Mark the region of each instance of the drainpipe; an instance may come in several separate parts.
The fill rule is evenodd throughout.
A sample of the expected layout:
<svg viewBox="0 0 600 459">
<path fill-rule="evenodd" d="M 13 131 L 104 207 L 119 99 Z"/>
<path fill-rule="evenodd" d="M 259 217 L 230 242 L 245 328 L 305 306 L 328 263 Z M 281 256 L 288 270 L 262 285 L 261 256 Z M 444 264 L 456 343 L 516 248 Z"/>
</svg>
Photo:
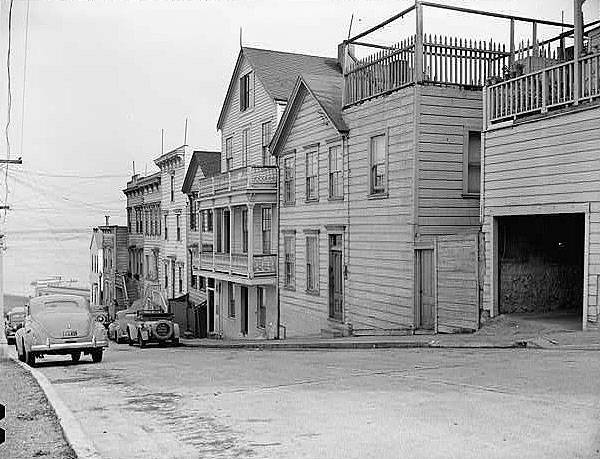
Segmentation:
<svg viewBox="0 0 600 459">
<path fill-rule="evenodd" d="M 280 157 L 276 155 L 277 181 L 276 189 L 277 197 L 277 233 L 276 266 L 275 265 L 276 273 L 276 284 L 277 306 L 277 324 L 276 339 L 280 341 L 280 329 L 281 325 L 280 314 L 280 298 L 279 275 L 279 262 L 280 240 L 280 214 L 279 214 L 281 206 L 280 205 L 280 170 L 279 165 L 280 161 Z"/>
</svg>

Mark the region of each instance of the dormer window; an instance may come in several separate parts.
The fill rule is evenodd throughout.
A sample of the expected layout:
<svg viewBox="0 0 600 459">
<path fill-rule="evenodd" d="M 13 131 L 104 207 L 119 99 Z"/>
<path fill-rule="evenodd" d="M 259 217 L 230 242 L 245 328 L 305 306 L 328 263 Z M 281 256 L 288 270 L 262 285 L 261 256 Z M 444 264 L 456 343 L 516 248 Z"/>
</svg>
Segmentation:
<svg viewBox="0 0 600 459">
<path fill-rule="evenodd" d="M 252 73 L 250 72 L 240 77 L 240 111 L 245 111 L 252 106 L 253 102 L 253 82 Z"/>
</svg>

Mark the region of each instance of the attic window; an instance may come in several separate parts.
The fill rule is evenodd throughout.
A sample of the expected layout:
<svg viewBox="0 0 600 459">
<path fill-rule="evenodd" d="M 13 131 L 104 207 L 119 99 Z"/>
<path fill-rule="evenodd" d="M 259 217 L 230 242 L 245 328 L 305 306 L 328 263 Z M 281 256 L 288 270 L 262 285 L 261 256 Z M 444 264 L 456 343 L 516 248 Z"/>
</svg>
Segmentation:
<svg viewBox="0 0 600 459">
<path fill-rule="evenodd" d="M 240 111 L 244 111 L 251 107 L 253 102 L 253 82 L 252 73 L 250 72 L 240 77 Z"/>
</svg>

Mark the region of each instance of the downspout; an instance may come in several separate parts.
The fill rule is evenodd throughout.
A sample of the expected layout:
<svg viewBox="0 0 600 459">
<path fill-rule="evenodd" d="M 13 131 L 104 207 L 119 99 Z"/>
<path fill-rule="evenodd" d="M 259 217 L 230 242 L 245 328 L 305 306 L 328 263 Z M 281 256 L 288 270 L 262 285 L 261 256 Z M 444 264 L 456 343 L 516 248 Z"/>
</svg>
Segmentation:
<svg viewBox="0 0 600 459">
<path fill-rule="evenodd" d="M 280 205 L 280 166 L 279 168 L 280 158 L 278 154 L 276 157 L 277 179 L 276 191 L 277 195 L 277 236 L 276 277 L 276 284 L 277 306 L 277 324 L 276 339 L 280 341 L 280 330 L 281 326 L 280 313 L 280 297 L 279 274 L 279 263 L 280 241 L 280 214 L 279 214 L 281 206 Z"/>
<path fill-rule="evenodd" d="M 342 136 L 342 147 L 343 157 L 346 156 L 346 183 L 347 189 L 346 198 L 347 204 L 346 227 L 346 236 L 345 240 L 346 252 L 344 258 L 344 271 L 343 275 L 344 279 L 343 304 L 344 308 L 343 315 L 344 315 L 343 320 L 348 327 L 349 334 L 352 335 L 352 325 L 347 316 L 348 307 L 346 299 L 347 299 L 346 291 L 347 291 L 349 265 L 350 257 L 350 200 L 350 166 L 349 161 L 350 157 L 348 141 L 349 132 Z"/>
</svg>

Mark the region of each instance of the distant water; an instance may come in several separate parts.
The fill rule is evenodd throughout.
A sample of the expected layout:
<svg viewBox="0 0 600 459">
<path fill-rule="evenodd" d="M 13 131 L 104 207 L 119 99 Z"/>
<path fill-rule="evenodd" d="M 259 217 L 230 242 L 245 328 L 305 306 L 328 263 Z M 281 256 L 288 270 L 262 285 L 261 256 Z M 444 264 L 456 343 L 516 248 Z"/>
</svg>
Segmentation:
<svg viewBox="0 0 600 459">
<path fill-rule="evenodd" d="M 27 230 L 17 232 L 13 231 L 6 234 L 6 245 L 7 249 L 4 254 L 5 293 L 21 295 L 27 295 L 32 293 L 31 282 L 37 279 L 49 276 L 60 275 L 65 279 L 77 279 L 78 283 L 72 285 L 85 287 L 89 286 L 89 246 L 91 239 L 91 229 L 67 229 L 47 231 Z"/>
</svg>

